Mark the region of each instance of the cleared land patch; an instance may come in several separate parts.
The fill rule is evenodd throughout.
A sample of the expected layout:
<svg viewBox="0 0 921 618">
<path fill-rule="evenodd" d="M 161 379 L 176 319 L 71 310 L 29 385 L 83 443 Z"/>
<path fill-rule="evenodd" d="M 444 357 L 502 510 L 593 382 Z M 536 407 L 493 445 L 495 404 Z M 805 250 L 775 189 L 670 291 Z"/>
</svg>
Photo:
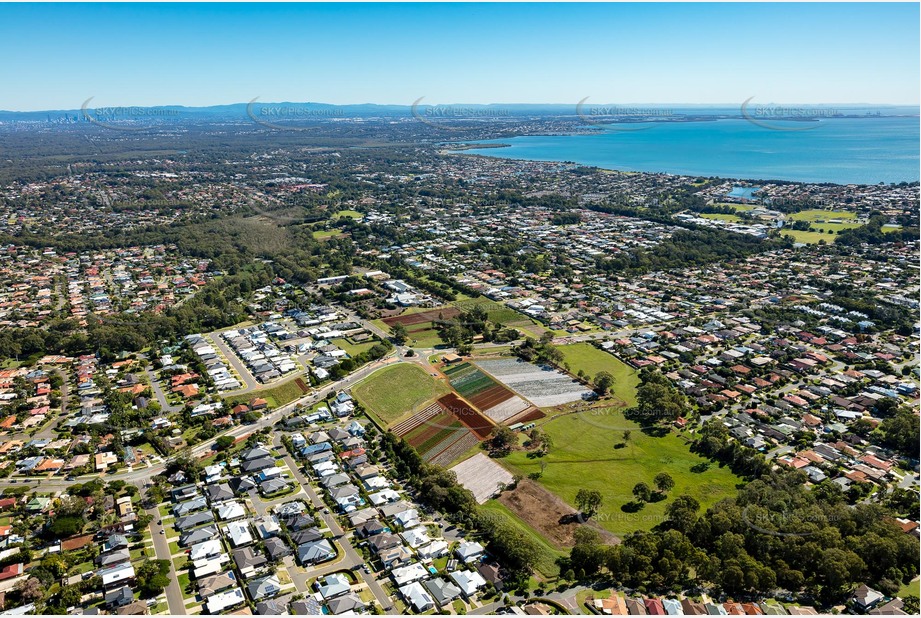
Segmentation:
<svg viewBox="0 0 921 618">
<path fill-rule="evenodd" d="M 539 407 L 551 407 L 568 403 L 586 398 L 592 391 L 583 386 L 569 376 L 547 366 L 538 366 L 516 359 L 501 359 L 497 360 L 478 360 L 477 365 L 494 377 Z"/>
<path fill-rule="evenodd" d="M 460 312 L 456 307 L 443 307 L 430 310 L 411 313 L 405 313 L 401 315 L 382 319 L 382 322 L 389 326 L 399 323 L 403 324 L 404 326 L 428 323 L 442 319 L 446 320 L 457 316 Z"/>
<path fill-rule="evenodd" d="M 524 479 L 519 482 L 514 490 L 503 492 L 497 499 L 520 518 L 528 523 L 558 549 L 572 547 L 575 543 L 574 532 L 585 520 L 579 518 L 577 510 L 571 507 L 558 497 L 536 483 L 528 479 Z M 608 543 L 617 543 L 619 539 L 592 520 L 584 523 L 600 532 L 603 540 Z"/>
</svg>

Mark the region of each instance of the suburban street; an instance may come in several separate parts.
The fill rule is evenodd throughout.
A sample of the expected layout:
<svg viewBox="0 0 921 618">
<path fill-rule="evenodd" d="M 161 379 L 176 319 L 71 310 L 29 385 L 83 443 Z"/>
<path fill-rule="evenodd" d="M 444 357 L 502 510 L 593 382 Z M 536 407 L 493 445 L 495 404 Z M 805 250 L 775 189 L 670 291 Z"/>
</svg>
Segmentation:
<svg viewBox="0 0 921 618">
<path fill-rule="evenodd" d="M 159 524 L 160 518 L 158 507 L 145 510 L 152 518 L 149 528 L 151 532 L 155 550 L 158 559 L 170 561 L 170 571 L 169 576 L 170 582 L 165 591 L 170 614 L 177 615 L 182 615 L 186 614 L 183 595 L 178 580 L 165 534 L 160 534 L 164 529 L 163 525 Z"/>
</svg>

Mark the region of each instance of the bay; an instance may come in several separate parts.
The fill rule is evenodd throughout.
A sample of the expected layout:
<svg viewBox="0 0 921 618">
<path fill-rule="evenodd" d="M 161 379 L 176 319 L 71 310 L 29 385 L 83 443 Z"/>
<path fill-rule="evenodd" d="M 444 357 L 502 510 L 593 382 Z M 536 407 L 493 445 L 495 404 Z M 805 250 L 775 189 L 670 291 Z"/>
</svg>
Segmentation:
<svg viewBox="0 0 921 618">
<path fill-rule="evenodd" d="M 614 170 L 708 176 L 755 181 L 780 180 L 814 183 L 863 184 L 910 182 L 919 181 L 919 117 L 875 117 L 871 118 L 830 118 L 807 122 L 771 120 L 756 124 L 743 119 L 724 119 L 711 121 L 624 123 L 604 126 L 600 133 L 541 136 L 523 136 L 475 142 L 471 144 L 509 144 L 505 147 L 471 148 L 463 153 L 513 159 L 570 162 Z"/>
</svg>

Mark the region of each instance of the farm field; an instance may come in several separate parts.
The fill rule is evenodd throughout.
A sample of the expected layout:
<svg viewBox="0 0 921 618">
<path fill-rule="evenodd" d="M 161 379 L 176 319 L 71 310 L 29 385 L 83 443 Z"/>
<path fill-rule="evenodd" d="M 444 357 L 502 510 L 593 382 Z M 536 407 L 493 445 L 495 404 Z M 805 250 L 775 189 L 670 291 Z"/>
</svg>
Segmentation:
<svg viewBox="0 0 921 618">
<path fill-rule="evenodd" d="M 507 470 L 483 453 L 479 453 L 449 469 L 456 474 L 458 482 L 473 493 L 478 503 L 482 504 L 492 497 L 501 485 L 509 485 L 513 480 L 513 476 Z"/>
<path fill-rule="evenodd" d="M 635 390 L 639 383 L 638 372 L 614 356 L 587 343 L 577 343 L 558 347 L 564 356 L 564 361 L 569 365 L 571 372 L 577 373 L 580 369 L 592 378 L 600 371 L 607 371 L 614 377 L 615 383 L 612 389 L 613 394 L 620 399 L 629 407 L 636 405 Z"/>
<path fill-rule="evenodd" d="M 626 420 L 620 410 L 610 408 L 603 410 L 589 410 L 573 414 L 559 416 L 542 424 L 542 429 L 552 437 L 554 446 L 546 457 L 547 464 L 539 483 L 574 507 L 578 489 L 598 490 L 603 495 L 603 505 L 593 520 L 618 537 L 640 530 L 647 530 L 664 520 L 666 508 L 677 495 L 688 494 L 697 499 L 705 509 L 722 499 L 733 496 L 739 479 L 727 469 L 714 465 L 701 472 L 692 472 L 690 468 L 708 461 L 692 453 L 682 437 L 672 432 L 660 438 L 646 435 L 635 422 Z M 669 472 L 676 484 L 665 500 L 646 504 L 639 512 L 631 513 L 621 508 L 633 501 L 632 487 L 641 481 L 653 486 L 653 477 L 661 471 Z M 525 476 L 540 471 L 540 462 L 530 458 L 522 451 L 516 451 L 501 461 L 514 472 Z M 622 442 L 624 429 L 632 431 L 626 447 L 615 449 L 615 444 Z"/>
<path fill-rule="evenodd" d="M 444 383 L 431 377 L 418 365 L 407 363 L 401 363 L 380 369 L 352 388 L 352 395 L 385 426 L 389 426 L 403 417 L 411 414 L 414 409 L 419 410 L 424 403 L 447 393 L 449 389 Z"/>
<path fill-rule="evenodd" d="M 541 367 L 516 359 L 501 359 L 497 360 L 477 360 L 478 366 L 537 406 L 542 407 L 551 407 L 580 400 L 592 392 L 567 375 L 548 367 Z"/>
<path fill-rule="evenodd" d="M 391 430 L 404 439 L 428 462 L 439 465 L 446 466 L 465 455 L 487 435 L 492 426 L 474 410 L 465 404 L 451 392 L 412 416 L 394 425 Z"/>
<path fill-rule="evenodd" d="M 529 404 L 502 385 L 470 363 L 463 363 L 444 370 L 452 386 L 458 393 L 469 401 L 487 416 L 497 423 L 505 421 L 528 408 Z"/>
</svg>

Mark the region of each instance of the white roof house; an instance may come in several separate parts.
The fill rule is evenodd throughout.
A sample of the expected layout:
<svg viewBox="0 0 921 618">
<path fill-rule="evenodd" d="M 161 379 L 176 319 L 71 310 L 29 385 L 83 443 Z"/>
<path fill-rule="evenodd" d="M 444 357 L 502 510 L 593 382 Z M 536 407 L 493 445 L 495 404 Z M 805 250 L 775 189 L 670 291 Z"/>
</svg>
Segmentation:
<svg viewBox="0 0 921 618">
<path fill-rule="evenodd" d="M 474 541 L 474 542 L 461 542 L 455 551 L 455 556 L 460 560 L 464 562 L 474 561 L 483 555 L 485 548 L 480 544 Z"/>
<path fill-rule="evenodd" d="M 419 582 L 413 582 L 399 588 L 401 594 L 408 604 L 412 605 L 418 613 L 427 611 L 435 606 L 434 601 L 432 597 Z"/>
<path fill-rule="evenodd" d="M 397 586 L 400 587 L 410 583 L 424 579 L 430 574 L 420 563 L 414 563 L 404 567 L 400 567 L 392 570 L 391 575 Z"/>
<path fill-rule="evenodd" d="M 130 562 L 126 562 L 118 565 L 97 571 L 96 575 L 102 579 L 103 586 L 106 587 L 135 577 L 135 572 L 134 568 Z"/>
<path fill-rule="evenodd" d="M 485 580 L 477 571 L 453 571 L 448 575 L 460 589 L 465 596 L 469 597 L 476 593 L 477 590 L 486 584 Z"/>
<path fill-rule="evenodd" d="M 423 525 L 400 533 L 400 535 L 408 545 L 414 549 L 426 544 L 431 541 L 426 529 Z"/>
<path fill-rule="evenodd" d="M 247 521 L 235 521 L 228 524 L 224 528 L 224 532 L 229 537 L 233 547 L 240 547 L 254 542 Z"/>
<path fill-rule="evenodd" d="M 227 521 L 240 518 L 246 516 L 247 513 L 245 508 L 240 502 L 232 501 L 218 505 L 216 509 L 218 518 L 223 521 Z"/>
<path fill-rule="evenodd" d="M 207 558 L 212 558 L 217 556 L 223 552 L 223 548 L 220 539 L 213 539 L 211 540 L 205 541 L 192 546 L 189 552 L 189 559 L 195 561 Z"/>
<path fill-rule="evenodd" d="M 215 594 L 208 598 L 205 605 L 209 614 L 214 615 L 218 614 L 238 604 L 245 602 L 245 597 L 241 589 L 234 588 L 223 592 Z"/>
</svg>

